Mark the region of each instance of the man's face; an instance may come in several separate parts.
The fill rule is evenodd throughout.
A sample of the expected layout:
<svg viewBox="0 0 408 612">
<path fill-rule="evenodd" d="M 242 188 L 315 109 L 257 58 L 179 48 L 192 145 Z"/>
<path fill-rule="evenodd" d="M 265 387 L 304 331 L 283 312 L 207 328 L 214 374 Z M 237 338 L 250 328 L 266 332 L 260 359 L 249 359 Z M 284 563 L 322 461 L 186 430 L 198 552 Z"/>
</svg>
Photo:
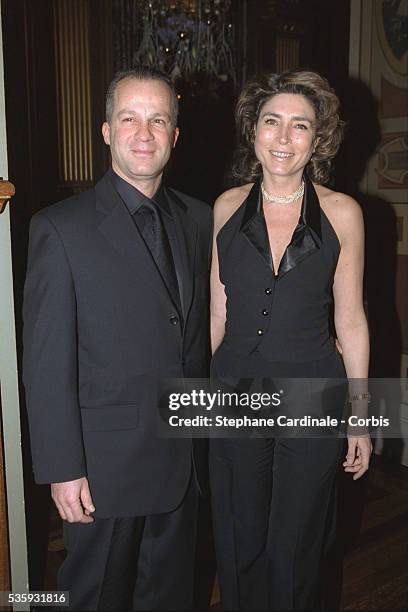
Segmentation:
<svg viewBox="0 0 408 612">
<path fill-rule="evenodd" d="M 110 146 L 112 159 L 112 168 L 120 176 L 137 187 L 140 183 L 153 182 L 160 177 L 178 137 L 178 128 L 173 127 L 171 113 L 171 91 L 164 82 L 157 80 L 139 80 L 132 78 L 126 78 L 118 84 L 115 93 L 111 123 L 103 123 L 102 130 L 105 143 Z"/>
</svg>

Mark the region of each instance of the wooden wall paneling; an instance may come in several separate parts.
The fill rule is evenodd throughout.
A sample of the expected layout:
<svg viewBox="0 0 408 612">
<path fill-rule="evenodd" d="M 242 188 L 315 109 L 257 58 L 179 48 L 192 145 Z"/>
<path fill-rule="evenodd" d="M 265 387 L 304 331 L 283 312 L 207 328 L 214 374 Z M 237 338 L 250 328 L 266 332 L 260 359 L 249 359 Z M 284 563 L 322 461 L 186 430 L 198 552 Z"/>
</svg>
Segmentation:
<svg viewBox="0 0 408 612">
<path fill-rule="evenodd" d="M 81 191 L 90 187 L 101 177 L 108 167 L 110 158 L 108 149 L 102 139 L 101 126 L 105 118 L 105 97 L 107 87 L 113 75 L 112 60 L 112 19 L 113 15 L 112 0 L 62 0 L 54 5 L 54 28 L 56 55 L 58 116 L 59 130 L 59 148 L 60 162 L 59 177 L 61 186 L 70 187 L 75 191 Z"/>
<path fill-rule="evenodd" d="M 54 27 L 57 89 L 59 170 L 58 175 L 60 185 L 64 187 L 69 186 L 76 191 L 88 188 L 93 185 L 93 151 L 91 133 L 90 55 L 89 34 L 89 3 L 85 0 L 59 0 L 54 6 Z"/>
</svg>

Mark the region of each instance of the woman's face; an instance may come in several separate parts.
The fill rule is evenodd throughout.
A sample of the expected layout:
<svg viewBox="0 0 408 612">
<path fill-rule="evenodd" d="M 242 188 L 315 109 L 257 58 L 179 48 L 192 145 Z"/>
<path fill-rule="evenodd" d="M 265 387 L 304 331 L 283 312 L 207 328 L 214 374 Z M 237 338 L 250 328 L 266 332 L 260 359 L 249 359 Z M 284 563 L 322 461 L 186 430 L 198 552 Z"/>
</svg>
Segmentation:
<svg viewBox="0 0 408 612">
<path fill-rule="evenodd" d="M 255 127 L 255 136 L 254 147 L 255 153 L 262 166 L 264 175 L 289 176 L 301 175 L 312 154 L 317 141 L 315 135 L 316 116 L 312 105 L 303 95 L 282 93 L 275 95 L 265 102 L 261 109 L 259 117 Z"/>
</svg>

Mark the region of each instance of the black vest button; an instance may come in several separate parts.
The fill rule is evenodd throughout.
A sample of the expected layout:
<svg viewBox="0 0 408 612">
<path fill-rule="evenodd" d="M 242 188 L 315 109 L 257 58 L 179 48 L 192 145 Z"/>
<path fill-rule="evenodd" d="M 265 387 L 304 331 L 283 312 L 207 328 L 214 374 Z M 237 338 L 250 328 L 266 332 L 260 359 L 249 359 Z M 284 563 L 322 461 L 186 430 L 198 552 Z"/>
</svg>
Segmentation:
<svg viewBox="0 0 408 612">
<path fill-rule="evenodd" d="M 270 295 L 272 293 L 272 289 L 270 288 L 266 288 L 265 290 L 265 294 L 268 295 Z"/>
<path fill-rule="evenodd" d="M 179 322 L 179 318 L 177 316 L 173 315 L 169 318 L 169 322 L 173 325 L 177 325 Z"/>
<path fill-rule="evenodd" d="M 264 334 L 264 330 L 262 329 L 258 329 L 257 332 L 258 336 L 262 336 Z"/>
<path fill-rule="evenodd" d="M 268 316 L 269 312 L 267 309 L 263 309 L 262 311 L 262 315 L 264 316 Z"/>
</svg>

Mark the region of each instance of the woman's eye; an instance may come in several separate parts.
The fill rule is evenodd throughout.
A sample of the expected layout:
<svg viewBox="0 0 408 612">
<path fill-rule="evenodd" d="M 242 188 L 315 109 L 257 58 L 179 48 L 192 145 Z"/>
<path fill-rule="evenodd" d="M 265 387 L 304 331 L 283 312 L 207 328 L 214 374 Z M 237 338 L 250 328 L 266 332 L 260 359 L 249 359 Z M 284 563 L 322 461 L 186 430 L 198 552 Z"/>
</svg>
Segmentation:
<svg viewBox="0 0 408 612">
<path fill-rule="evenodd" d="M 266 124 L 271 125 L 276 125 L 277 123 L 277 121 L 276 120 L 271 118 L 267 118 L 265 121 Z"/>
<path fill-rule="evenodd" d="M 309 128 L 304 124 L 296 124 L 296 126 L 295 126 L 297 129 L 306 130 Z"/>
</svg>

